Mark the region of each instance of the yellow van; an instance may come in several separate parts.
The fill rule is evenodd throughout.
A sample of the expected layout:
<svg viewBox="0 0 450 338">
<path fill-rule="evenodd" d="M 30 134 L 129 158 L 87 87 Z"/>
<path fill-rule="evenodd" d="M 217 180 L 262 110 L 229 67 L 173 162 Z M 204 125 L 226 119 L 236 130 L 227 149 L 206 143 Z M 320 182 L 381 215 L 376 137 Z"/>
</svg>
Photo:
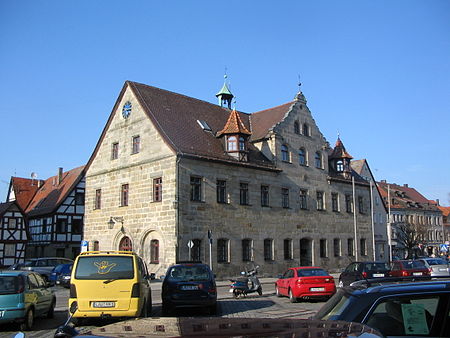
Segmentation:
<svg viewBox="0 0 450 338">
<path fill-rule="evenodd" d="M 70 288 L 69 309 L 73 302 L 77 302 L 77 309 L 73 317 L 77 320 L 96 317 L 104 318 L 117 317 L 146 317 L 151 314 L 152 304 L 150 280 L 145 263 L 136 253 L 128 251 L 88 251 L 80 254 L 76 259 L 72 271 Z"/>
</svg>

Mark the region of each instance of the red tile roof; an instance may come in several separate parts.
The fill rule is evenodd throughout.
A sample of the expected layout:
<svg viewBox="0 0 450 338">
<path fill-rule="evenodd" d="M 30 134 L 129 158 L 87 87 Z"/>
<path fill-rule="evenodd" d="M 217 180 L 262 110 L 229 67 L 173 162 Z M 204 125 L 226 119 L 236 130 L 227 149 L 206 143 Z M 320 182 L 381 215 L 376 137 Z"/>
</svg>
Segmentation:
<svg viewBox="0 0 450 338">
<path fill-rule="evenodd" d="M 396 184 L 389 183 L 382 181 L 384 182 L 377 182 L 377 186 L 379 191 L 385 202 L 387 207 L 391 202 L 391 208 L 402 209 L 409 209 L 418 207 L 424 210 L 430 210 L 437 211 L 437 207 L 432 203 L 425 197 L 416 190 L 406 185 L 401 186 Z M 388 184 L 389 186 L 389 196 L 391 200 L 387 202 L 388 192 Z M 392 204 L 392 199 L 395 199 L 395 204 Z"/>
<path fill-rule="evenodd" d="M 61 182 L 58 185 L 58 174 L 47 179 L 37 192 L 28 206 L 25 211 L 28 216 L 36 216 L 50 213 L 55 211 L 68 195 L 84 176 L 84 166 L 79 167 L 63 173 Z"/>
<path fill-rule="evenodd" d="M 24 178 L 16 177 L 11 177 L 10 187 L 13 189 L 16 202 L 22 210 L 26 210 L 27 207 L 32 199 L 39 188 L 39 186 L 43 184 L 44 180 L 36 180 Z"/>
<path fill-rule="evenodd" d="M 227 121 L 224 128 L 220 131 L 217 134 L 217 138 L 218 137 L 224 134 L 242 134 L 251 135 L 251 133 L 245 126 L 236 110 L 232 110 Z"/>
<path fill-rule="evenodd" d="M 346 150 L 342 142 L 338 136 L 335 146 L 333 150 L 329 156 L 329 159 L 338 158 L 344 158 L 353 159 L 353 158 Z"/>
<path fill-rule="evenodd" d="M 294 102 L 290 102 L 279 106 L 261 111 L 251 114 L 252 137 L 251 138 L 252 141 L 256 141 L 264 138 L 268 135 L 269 131 L 279 123 L 286 116 Z"/>
</svg>

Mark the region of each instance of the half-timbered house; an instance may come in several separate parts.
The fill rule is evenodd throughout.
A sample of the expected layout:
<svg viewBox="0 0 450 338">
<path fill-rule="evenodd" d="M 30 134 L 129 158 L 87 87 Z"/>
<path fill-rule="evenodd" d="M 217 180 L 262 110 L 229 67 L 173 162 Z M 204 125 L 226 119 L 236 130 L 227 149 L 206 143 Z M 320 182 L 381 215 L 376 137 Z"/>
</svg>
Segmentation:
<svg viewBox="0 0 450 338">
<path fill-rule="evenodd" d="M 1 203 L 0 206 L 0 268 L 6 267 L 23 261 L 25 257 L 25 252 L 28 236 L 24 214 L 18 204 L 14 200 L 13 202 Z"/>
<path fill-rule="evenodd" d="M 35 181 L 36 190 L 27 202 L 19 185 L 23 186 L 30 185 L 31 180 L 12 178 L 8 200 L 20 199 L 22 204 L 26 204 L 25 213 L 28 223 L 30 238 L 27 248 L 27 257 L 55 256 L 73 258 L 79 253 L 83 234 L 84 206 L 85 181 L 84 176 L 84 165 L 66 172 L 59 168 L 58 174 L 43 181 Z"/>
</svg>

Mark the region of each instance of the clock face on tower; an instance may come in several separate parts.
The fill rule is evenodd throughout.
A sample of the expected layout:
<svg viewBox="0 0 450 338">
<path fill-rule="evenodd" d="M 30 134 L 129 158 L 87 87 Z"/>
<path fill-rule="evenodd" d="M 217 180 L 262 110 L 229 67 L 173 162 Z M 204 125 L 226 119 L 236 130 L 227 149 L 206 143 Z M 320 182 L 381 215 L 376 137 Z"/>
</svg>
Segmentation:
<svg viewBox="0 0 450 338">
<path fill-rule="evenodd" d="M 124 105 L 122 111 L 123 118 L 128 118 L 131 113 L 132 107 L 131 103 L 128 100 Z"/>
</svg>

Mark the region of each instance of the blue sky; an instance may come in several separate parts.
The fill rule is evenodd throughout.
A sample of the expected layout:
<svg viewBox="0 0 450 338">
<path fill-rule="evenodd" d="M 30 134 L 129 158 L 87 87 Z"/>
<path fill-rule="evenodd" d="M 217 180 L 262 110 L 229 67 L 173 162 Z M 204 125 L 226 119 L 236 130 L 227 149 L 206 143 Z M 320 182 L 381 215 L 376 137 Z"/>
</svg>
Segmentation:
<svg viewBox="0 0 450 338">
<path fill-rule="evenodd" d="M 407 183 L 430 199 L 440 199 L 442 205 L 450 205 L 450 1 L 444 0 L 250 1 L 136 1 L 1 0 L 0 5 L 0 113 L 2 123 L 0 175 L 0 201 L 5 201 L 10 176 L 29 177 L 33 171 L 42 179 L 55 175 L 59 166 L 67 170 L 87 163 L 125 80 L 137 81 L 215 103 L 215 95 L 222 86 L 225 66 L 238 111 L 253 112 L 292 101 L 296 93 L 299 74 L 309 108 L 326 139 L 334 146 L 338 132 L 349 153 L 356 159 L 366 158 L 377 180 L 400 184 Z"/>
</svg>

